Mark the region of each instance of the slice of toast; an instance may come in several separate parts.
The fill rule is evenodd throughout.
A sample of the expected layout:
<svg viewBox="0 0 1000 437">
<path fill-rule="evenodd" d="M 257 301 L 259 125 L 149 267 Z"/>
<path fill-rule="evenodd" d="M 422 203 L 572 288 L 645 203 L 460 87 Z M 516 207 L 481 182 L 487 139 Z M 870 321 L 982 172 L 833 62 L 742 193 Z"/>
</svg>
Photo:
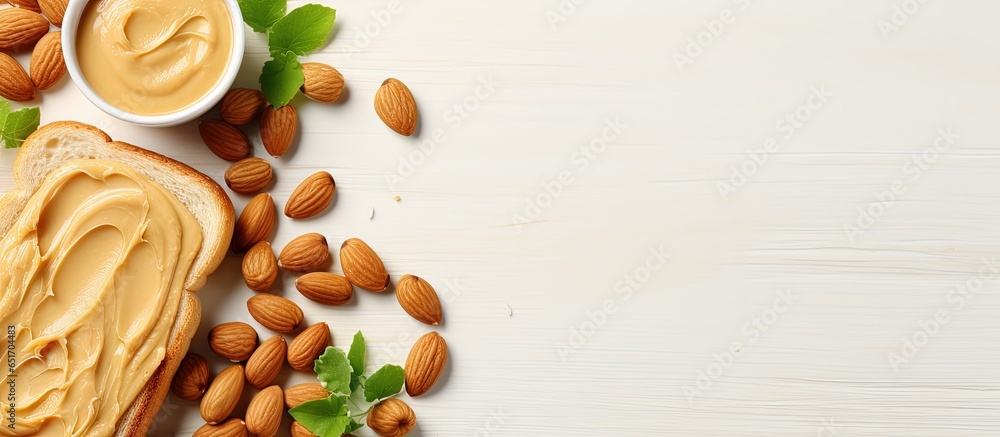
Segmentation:
<svg viewBox="0 0 1000 437">
<path fill-rule="evenodd" d="M 123 413 L 116 426 L 115 436 L 145 435 L 168 391 L 173 376 L 186 352 L 201 320 L 201 304 L 194 292 L 203 286 L 208 275 L 214 271 L 225 256 L 232 235 L 235 215 L 231 200 L 220 186 L 207 176 L 179 162 L 155 153 L 125 143 L 112 141 L 107 134 L 94 126 L 73 122 L 57 122 L 46 125 L 30 136 L 23 144 L 14 163 L 13 172 L 16 188 L 0 198 L 0 236 L 7 234 L 32 195 L 41 185 L 50 172 L 69 160 L 80 159 L 100 159 L 123 163 L 148 179 L 157 183 L 172 193 L 192 214 L 202 229 L 202 245 L 187 276 L 178 312 L 170 331 L 166 353 L 161 363 L 150 377 L 136 399 Z"/>
</svg>

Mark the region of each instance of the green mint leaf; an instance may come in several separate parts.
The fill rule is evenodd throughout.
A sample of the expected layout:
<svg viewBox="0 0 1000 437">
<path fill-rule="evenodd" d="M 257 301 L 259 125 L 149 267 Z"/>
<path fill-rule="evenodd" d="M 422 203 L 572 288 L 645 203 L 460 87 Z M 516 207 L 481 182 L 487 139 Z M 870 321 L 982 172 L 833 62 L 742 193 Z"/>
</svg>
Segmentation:
<svg viewBox="0 0 1000 437">
<path fill-rule="evenodd" d="M 11 103 L 7 100 L 1 97 L 0 98 L 0 126 L 2 126 L 3 122 L 11 110 Z"/>
<path fill-rule="evenodd" d="M 397 365 L 386 364 L 367 379 L 365 386 L 365 397 L 366 401 L 371 402 L 377 399 L 381 399 L 392 396 L 400 392 L 403 386 L 405 376 L 403 368 Z"/>
<path fill-rule="evenodd" d="M 360 377 L 364 374 L 365 368 L 365 357 L 366 351 L 365 340 L 361 331 L 358 331 L 354 337 L 348 353 L 348 357 L 352 370 L 350 384 L 350 391 L 354 392 L 360 384 Z"/>
<path fill-rule="evenodd" d="M 344 433 L 350 433 L 361 428 L 363 425 L 357 422 L 354 418 L 350 418 L 350 421 L 345 429 Z"/>
<path fill-rule="evenodd" d="M 275 55 L 274 59 L 265 63 L 259 81 L 262 90 L 271 105 L 275 108 L 279 108 L 288 104 L 295 96 L 304 82 L 304 76 L 301 65 L 296 56 L 288 51 Z"/>
<path fill-rule="evenodd" d="M 272 54 L 288 52 L 292 52 L 300 56 L 306 55 L 322 47 L 334 24 L 336 13 L 334 9 L 325 6 L 314 4 L 308 4 L 291 11 L 275 23 L 271 29 L 268 39 L 270 48 Z"/>
<path fill-rule="evenodd" d="M 319 437 L 341 437 L 354 422 L 350 416 L 346 404 L 346 397 L 334 394 L 327 398 L 305 402 L 288 411 L 295 420 L 304 426 L 311 432 Z"/>
<path fill-rule="evenodd" d="M 287 0 L 237 0 L 245 23 L 251 27 L 256 32 L 261 33 L 265 33 L 278 21 L 285 16 L 287 5 Z"/>
<path fill-rule="evenodd" d="M 24 108 L 17 111 L 11 112 L 11 106 L 10 102 L 4 99 L 0 98 L 0 143 L 3 143 L 4 148 L 19 148 L 26 138 L 37 129 L 40 123 L 40 108 Z"/>
<path fill-rule="evenodd" d="M 328 392 L 350 395 L 351 368 L 345 353 L 341 350 L 331 346 L 327 348 L 323 354 L 315 361 L 314 368 L 318 378 Z"/>
</svg>

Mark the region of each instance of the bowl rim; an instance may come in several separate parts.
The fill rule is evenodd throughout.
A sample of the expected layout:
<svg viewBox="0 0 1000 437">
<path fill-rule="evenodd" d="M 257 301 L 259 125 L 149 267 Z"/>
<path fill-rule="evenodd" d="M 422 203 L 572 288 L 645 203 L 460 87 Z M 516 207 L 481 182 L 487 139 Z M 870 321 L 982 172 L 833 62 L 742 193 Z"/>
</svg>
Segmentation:
<svg viewBox="0 0 1000 437">
<path fill-rule="evenodd" d="M 245 32 L 242 15 L 237 0 L 222 0 L 227 6 L 232 24 L 233 34 L 232 54 L 222 77 L 208 93 L 190 105 L 180 110 L 166 114 L 150 115 L 135 114 L 116 107 L 98 95 L 88 82 L 81 70 L 77 55 L 76 36 L 85 6 L 91 1 L 101 0 L 70 0 L 64 15 L 61 31 L 61 40 L 64 57 L 68 72 L 73 81 L 88 100 L 104 112 L 116 118 L 137 125 L 157 127 L 173 126 L 188 122 L 206 113 L 220 101 L 235 81 L 240 69 L 245 50 Z"/>
</svg>

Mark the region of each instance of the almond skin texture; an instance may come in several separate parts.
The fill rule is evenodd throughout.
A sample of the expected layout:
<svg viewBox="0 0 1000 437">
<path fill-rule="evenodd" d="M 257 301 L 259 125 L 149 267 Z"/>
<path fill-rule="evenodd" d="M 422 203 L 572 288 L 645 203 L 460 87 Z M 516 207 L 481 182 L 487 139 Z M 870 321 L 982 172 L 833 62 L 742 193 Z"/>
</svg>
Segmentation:
<svg viewBox="0 0 1000 437">
<path fill-rule="evenodd" d="M 323 304 L 336 306 L 343 305 L 350 301 L 353 295 L 353 285 L 343 276 L 337 274 L 325 272 L 316 272 L 303 275 L 295 281 L 295 287 L 305 297 L 315 302 Z"/>
<path fill-rule="evenodd" d="M 396 297 L 402 308 L 415 319 L 428 325 L 439 325 L 442 319 L 442 310 L 439 298 L 433 287 L 424 279 L 411 275 L 405 275 L 400 278 L 396 288 Z"/>
<path fill-rule="evenodd" d="M 297 329 L 302 322 L 303 318 L 302 310 L 293 302 L 287 299 L 270 294 L 259 294 L 250 298 L 247 303 L 247 306 L 251 316 L 258 322 L 265 327 L 273 331 L 280 333 L 288 333 Z"/>
<path fill-rule="evenodd" d="M 386 125 L 399 134 L 409 137 L 415 131 L 418 119 L 418 110 L 413 96 L 407 86 L 397 79 L 391 78 L 384 81 L 376 94 L 374 103 L 377 114 Z"/>
<path fill-rule="evenodd" d="M 15 59 L 5 53 L 0 52 L 0 96 L 12 101 L 25 102 L 35 99 L 35 87 L 29 76 Z M 0 29 L 0 33 L 5 32 Z M 5 9 L 8 10 L 16 10 L 14 9 Z"/>
<path fill-rule="evenodd" d="M 63 77 L 67 70 L 62 50 L 61 39 L 61 31 L 47 33 L 37 44 L 32 53 L 30 61 L 30 76 L 33 82 L 38 89 L 45 90 L 50 88 L 56 84 Z"/>
<path fill-rule="evenodd" d="M 277 260 L 269 243 L 265 241 L 261 241 L 254 245 L 244 256 L 242 263 L 242 272 L 245 283 L 251 290 L 258 291 L 265 291 L 273 286 L 278 274 L 278 267 Z"/>
<path fill-rule="evenodd" d="M 203 141 L 214 154 L 225 160 L 233 162 L 239 161 L 250 156 L 251 144 L 249 140 L 244 133 L 234 126 L 221 120 L 210 119 L 199 122 L 199 132 Z"/>
<path fill-rule="evenodd" d="M 316 437 L 315 434 L 311 433 L 307 428 L 296 421 L 293 421 L 290 430 L 290 437 Z"/>
<path fill-rule="evenodd" d="M 400 400 L 395 398 L 391 398 L 383 401 L 376 405 L 369 413 L 367 417 L 367 426 L 379 435 L 385 437 L 402 437 L 407 435 L 416 426 L 416 417 L 413 411 L 407 404 Z"/>
<path fill-rule="evenodd" d="M 189 400 L 199 400 L 209 385 L 210 373 L 210 368 L 206 359 L 198 354 L 188 353 L 182 361 L 172 381 L 171 388 L 172 392 L 182 399 Z"/>
<path fill-rule="evenodd" d="M 260 134 L 264 147 L 271 156 L 278 157 L 284 154 L 290 147 L 296 135 L 298 121 L 296 111 L 291 105 L 287 105 L 277 110 L 270 106 L 265 107 L 261 115 L 260 124 Z"/>
<path fill-rule="evenodd" d="M 232 250 L 236 253 L 243 253 L 256 244 L 267 239 L 273 232 L 276 220 L 276 212 L 273 200 L 269 194 L 263 193 L 252 198 L 242 212 L 235 226 L 232 242 Z"/>
<path fill-rule="evenodd" d="M 377 254 L 363 240 L 352 238 L 345 241 L 341 246 L 340 257 L 344 274 L 351 283 L 362 289 L 375 292 L 383 292 L 389 284 L 389 276 L 383 263 Z"/>
<path fill-rule="evenodd" d="M 325 390 L 320 383 L 313 382 L 298 384 L 288 388 L 285 392 L 285 405 L 287 409 L 293 408 L 305 402 L 321 399 L 328 397 L 331 394 Z"/>
<path fill-rule="evenodd" d="M 266 98 L 262 92 L 257 90 L 245 88 L 232 88 L 224 97 L 221 104 L 220 113 L 222 119 L 230 124 L 238 126 L 245 125 L 251 121 L 267 106 L 267 102 Z"/>
<path fill-rule="evenodd" d="M 332 103 L 337 101 L 341 96 L 344 89 L 345 83 L 343 75 L 335 68 L 326 64 L 318 63 L 301 63 L 305 80 L 304 85 L 300 88 L 304 95 L 312 100 L 325 103 Z"/>
<path fill-rule="evenodd" d="M 64 15 L 68 4 L 68 0 L 38 0 L 38 3 L 42 12 L 48 20 L 57 27 L 61 27 Z"/>
<path fill-rule="evenodd" d="M 249 432 L 258 437 L 274 437 L 277 433 L 280 426 L 282 417 L 283 395 L 281 387 L 273 385 L 264 389 L 254 396 L 247 408 L 246 415 L 246 426 Z"/>
<path fill-rule="evenodd" d="M 298 185 L 291 195 L 284 209 L 284 215 L 294 219 L 302 219 L 312 217 L 325 210 L 332 202 L 335 192 L 335 181 L 330 173 L 322 171 L 311 175 Z"/>
<path fill-rule="evenodd" d="M 208 423 L 214 425 L 222 422 L 233 412 L 242 394 L 244 386 L 244 368 L 238 364 L 234 364 L 225 369 L 217 375 L 201 400 L 200 411 L 202 418 Z"/>
<path fill-rule="evenodd" d="M 23 8 L 8 8 L 0 10 L 0 51 L 16 52 L 30 47 L 37 43 L 49 31 L 49 23 L 42 15 Z"/>
<path fill-rule="evenodd" d="M 324 264 L 329 258 L 329 250 L 326 238 L 322 235 L 317 233 L 308 233 L 295 238 L 286 245 L 282 250 L 279 256 L 280 265 L 283 269 L 293 272 L 308 272 L 316 270 Z"/>
<path fill-rule="evenodd" d="M 216 425 L 205 424 L 194 433 L 192 437 L 248 437 L 248 432 L 245 423 L 238 418 L 232 418 L 220 424 Z"/>
<path fill-rule="evenodd" d="M 245 361 L 249 358 L 256 348 L 258 343 L 258 335 L 252 326 L 243 322 L 230 322 L 220 324 L 212 328 L 209 334 L 209 345 L 212 350 L 221 356 L 235 362 Z"/>
<path fill-rule="evenodd" d="M 448 356 L 446 341 L 437 332 L 430 332 L 419 338 L 410 351 L 404 366 L 406 389 L 407 393 L 412 397 L 420 396 L 432 388 L 443 372 Z"/>
<path fill-rule="evenodd" d="M 277 335 L 262 343 L 251 356 L 246 365 L 246 378 L 249 383 L 256 388 L 260 389 L 270 385 L 279 373 L 286 359 L 287 345 L 285 340 L 282 336 Z"/>
<path fill-rule="evenodd" d="M 288 361 L 292 368 L 299 371 L 308 372 L 313 370 L 314 362 L 330 344 L 330 330 L 328 324 L 321 322 L 313 325 L 303 331 L 293 339 L 288 348 Z"/>
<path fill-rule="evenodd" d="M 270 164 L 266 160 L 259 158 L 248 158 L 235 162 L 225 173 L 224 178 L 227 186 L 235 192 L 242 194 L 252 194 L 261 191 L 271 182 L 273 175 L 273 170 Z"/>
<path fill-rule="evenodd" d="M 36 0 L 7 0 L 7 3 L 14 7 L 28 10 L 33 12 L 40 13 L 41 10 Z"/>
</svg>

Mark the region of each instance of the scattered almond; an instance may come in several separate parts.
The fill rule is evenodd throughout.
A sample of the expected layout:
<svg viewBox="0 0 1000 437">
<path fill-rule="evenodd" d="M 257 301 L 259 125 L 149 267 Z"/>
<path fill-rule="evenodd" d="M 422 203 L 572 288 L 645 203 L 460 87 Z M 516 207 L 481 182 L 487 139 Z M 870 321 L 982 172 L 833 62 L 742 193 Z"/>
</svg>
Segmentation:
<svg viewBox="0 0 1000 437">
<path fill-rule="evenodd" d="M 396 297 L 402 308 L 410 315 L 418 321 L 431 325 L 439 325 L 442 319 L 442 310 L 439 298 L 433 287 L 425 280 L 416 276 L 406 274 L 399 279 L 396 289 Z"/>
<path fill-rule="evenodd" d="M 336 306 L 345 304 L 350 301 L 353 295 L 353 286 L 344 276 L 332 273 L 324 272 L 316 272 L 306 274 L 298 278 L 295 282 L 296 289 L 305 297 L 315 302 L 327 305 L 332 305 Z"/>
<path fill-rule="evenodd" d="M 395 398 L 390 398 L 379 403 L 371 410 L 367 416 L 367 425 L 375 432 L 379 435 L 385 437 L 402 437 L 407 435 L 416 425 L 416 416 L 412 409 L 404 402 Z"/>
<path fill-rule="evenodd" d="M 311 62 L 301 64 L 305 80 L 301 90 L 307 97 L 315 101 L 326 103 L 332 103 L 337 101 L 341 97 L 345 84 L 344 77 L 338 70 L 331 66 L 320 63 Z"/>
<path fill-rule="evenodd" d="M 221 371 L 211 384 L 201 400 L 200 411 L 202 418 L 208 423 L 214 425 L 222 422 L 233 412 L 242 394 L 244 386 L 244 368 L 238 364 L 234 364 Z"/>
<path fill-rule="evenodd" d="M 9 100 L 21 102 L 29 101 L 35 99 L 35 87 L 29 76 L 15 59 L 5 53 L 0 52 L 0 96 Z M 5 31 L 0 30 L 0 35 Z M 14 9 L 5 9 L 8 10 L 16 10 Z"/>
<path fill-rule="evenodd" d="M 221 120 L 213 119 L 207 119 L 199 122 L 199 132 L 203 141 L 214 154 L 223 159 L 228 161 L 235 162 L 249 157 L 252 148 L 249 140 L 244 133 L 234 126 Z"/>
<path fill-rule="evenodd" d="M 253 327 L 246 323 L 242 322 L 226 322 L 218 325 L 212 328 L 209 333 L 209 347 L 219 355 L 230 360 L 235 362 L 244 361 L 248 359 L 257 347 L 258 341 L 258 336 Z"/>
<path fill-rule="evenodd" d="M 235 253 L 243 253 L 259 242 L 265 240 L 270 236 L 274 229 L 276 218 L 275 206 L 273 200 L 269 194 L 263 193 L 252 198 L 245 207 L 236 223 L 232 240 L 232 248 Z"/>
<path fill-rule="evenodd" d="M 290 147 L 295 137 L 298 123 L 296 110 L 289 104 L 279 109 L 275 109 L 271 106 L 265 107 L 261 115 L 260 124 L 260 133 L 263 144 L 268 153 L 274 157 L 278 157 L 284 154 Z"/>
<path fill-rule="evenodd" d="M 61 32 L 56 31 L 46 34 L 37 44 L 33 50 L 29 64 L 30 76 L 34 84 L 38 89 L 45 90 L 55 85 L 63 77 L 67 69 L 63 55 L 61 41 Z"/>
<path fill-rule="evenodd" d="M 308 372 L 313 370 L 314 362 L 330 344 L 330 330 L 328 324 L 321 322 L 313 325 L 303 331 L 293 339 L 288 348 L 288 354 L 287 359 L 292 368 L 299 371 Z"/>
<path fill-rule="evenodd" d="M 270 294 L 257 294 L 248 300 L 247 305 L 250 315 L 258 322 L 265 327 L 273 331 L 281 333 L 288 333 L 298 328 L 303 319 L 303 314 L 301 309 L 293 302 L 287 299 Z"/>
<path fill-rule="evenodd" d="M 293 408 L 305 402 L 321 399 L 328 397 L 331 394 L 325 390 L 320 383 L 314 382 L 309 383 L 304 383 L 295 385 L 285 390 L 285 405 L 287 409 Z"/>
<path fill-rule="evenodd" d="M 33 12 L 40 13 L 41 10 L 36 0 L 6 0 L 13 7 L 25 9 Z"/>
<path fill-rule="evenodd" d="M 248 437 L 248 432 L 244 421 L 238 418 L 232 418 L 218 425 L 206 424 L 196 430 L 192 437 Z"/>
<path fill-rule="evenodd" d="M 404 366 L 406 389 L 407 393 L 412 397 L 420 396 L 432 388 L 443 372 L 448 356 L 446 341 L 436 332 L 430 332 L 419 338 L 411 349 Z"/>
<path fill-rule="evenodd" d="M 271 166 L 266 160 L 259 158 L 246 158 L 232 164 L 225 174 L 224 178 L 228 187 L 235 192 L 242 194 L 250 194 L 258 192 L 262 190 L 271 182 L 273 175 L 273 171 Z"/>
<path fill-rule="evenodd" d="M 385 124 L 393 130 L 402 135 L 409 136 L 415 131 L 418 119 L 418 110 L 413 96 L 407 86 L 397 79 L 391 78 L 384 81 L 376 93 L 374 105 L 378 115 Z"/>
<path fill-rule="evenodd" d="M 296 421 L 293 421 L 290 430 L 290 437 L 316 437 L 315 434 L 311 433 L 307 428 Z"/>
<path fill-rule="evenodd" d="M 265 291 L 273 286 L 278 274 L 278 267 L 277 260 L 269 243 L 265 241 L 260 241 L 252 247 L 244 256 L 242 263 L 242 275 L 247 286 L 254 291 Z"/>
<path fill-rule="evenodd" d="M 292 193 L 284 209 L 284 215 L 294 219 L 302 219 L 315 216 L 327 208 L 332 202 L 335 191 L 335 181 L 330 173 L 322 171 L 311 175 L 298 185 Z"/>
<path fill-rule="evenodd" d="M 32 46 L 40 40 L 49 30 L 49 22 L 40 14 L 24 8 L 9 8 L 0 10 L 0 51 L 19 51 Z"/>
<path fill-rule="evenodd" d="M 220 115 L 223 120 L 233 125 L 240 126 L 248 123 L 254 119 L 267 105 L 267 101 L 265 96 L 261 91 L 245 88 L 233 88 L 227 92 L 221 103 Z"/>
<path fill-rule="evenodd" d="M 206 359 L 198 354 L 188 353 L 182 361 L 172 380 L 171 387 L 172 392 L 182 399 L 189 400 L 199 400 L 209 385 L 210 371 L 209 365 Z"/>
<path fill-rule="evenodd" d="M 295 238 L 287 244 L 282 250 L 279 256 L 280 265 L 283 269 L 293 272 L 307 272 L 315 270 L 321 266 L 329 259 L 329 250 L 326 238 L 322 235 L 317 233 L 308 233 Z"/>
<path fill-rule="evenodd" d="M 277 335 L 262 343 L 250 357 L 246 365 L 246 378 L 249 383 L 256 388 L 260 389 L 265 387 L 271 383 L 278 375 L 286 359 L 287 345 L 285 340 L 281 335 Z"/>
<path fill-rule="evenodd" d="M 351 283 L 365 290 L 377 292 L 385 291 L 389 283 L 389 276 L 383 263 L 377 254 L 363 240 L 352 238 L 345 241 L 341 246 L 340 257 L 344 274 Z"/>
<path fill-rule="evenodd" d="M 49 21 L 57 27 L 61 27 L 65 12 L 68 5 L 68 0 L 37 0 L 40 7 L 41 11 Z"/>
<path fill-rule="evenodd" d="M 246 426 L 249 432 L 258 437 L 274 437 L 277 433 L 280 426 L 282 417 L 283 393 L 279 386 L 273 385 L 264 389 L 254 396 L 247 408 L 246 415 Z"/>
</svg>

